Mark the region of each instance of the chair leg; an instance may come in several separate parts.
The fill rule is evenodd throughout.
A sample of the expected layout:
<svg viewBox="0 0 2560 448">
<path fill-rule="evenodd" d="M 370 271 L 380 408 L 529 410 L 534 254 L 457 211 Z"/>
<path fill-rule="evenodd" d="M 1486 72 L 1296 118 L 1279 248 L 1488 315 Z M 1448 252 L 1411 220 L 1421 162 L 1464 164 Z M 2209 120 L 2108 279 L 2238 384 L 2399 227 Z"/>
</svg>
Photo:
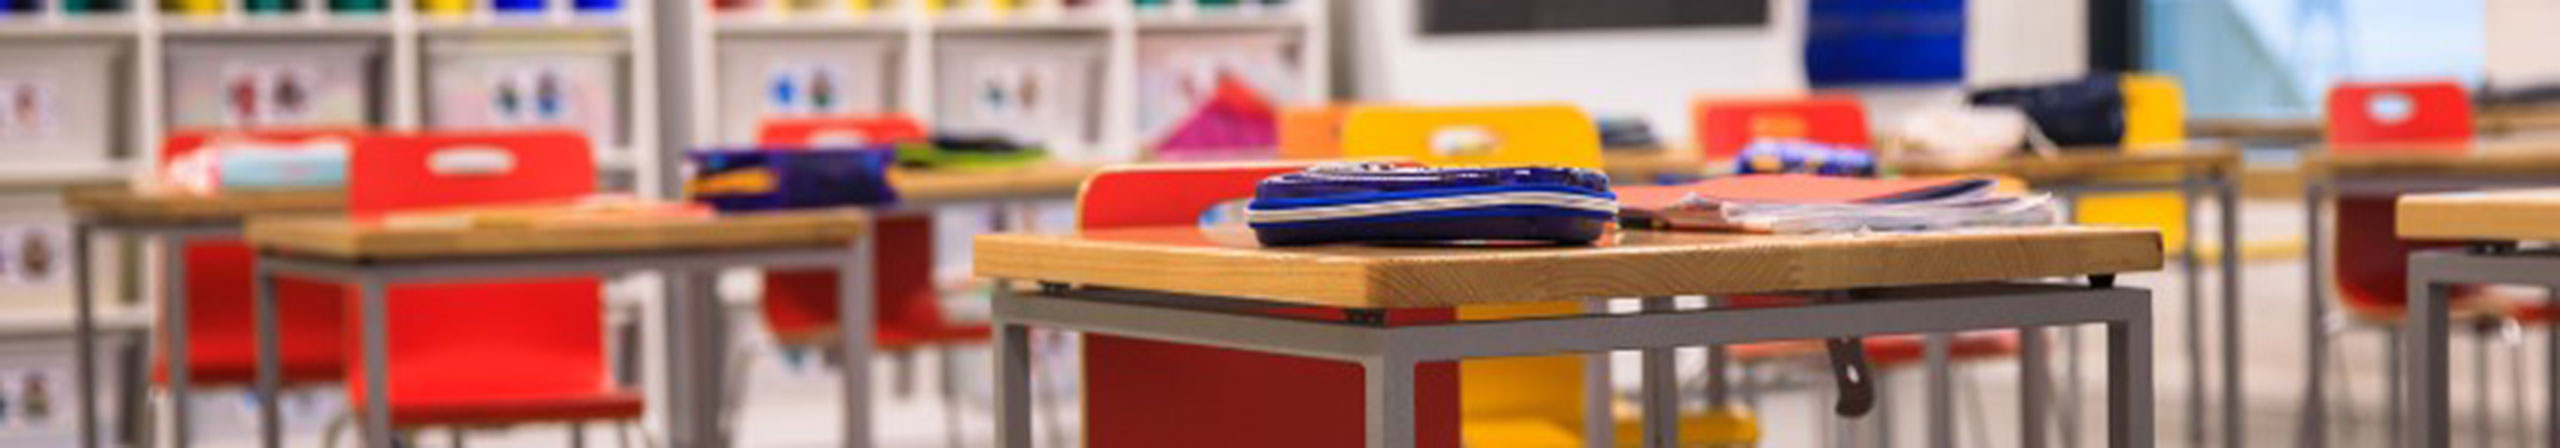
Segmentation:
<svg viewBox="0 0 2560 448">
<path fill-rule="evenodd" d="M 2509 388 L 2506 394 L 2509 404 L 2508 411 L 2515 438 L 2521 443 L 2532 440 L 2533 427 L 2529 423 L 2531 418 L 2526 398 L 2529 391 L 2526 378 L 2528 374 L 2526 352 L 2520 323 L 2512 320 L 2503 320 L 2500 327 L 2499 342 L 2508 349 L 2506 358 L 2509 369 Z"/>
<path fill-rule="evenodd" d="M 1992 433 L 1989 427 L 1987 400 L 1983 395 L 1986 389 L 1981 386 L 1978 369 L 1963 367 L 1956 377 L 1961 381 L 1956 385 L 1959 389 L 1957 396 L 1965 401 L 1964 405 L 1969 422 L 1964 427 L 1979 442 L 1971 444 L 1963 444 L 1966 434 L 1958 433 L 1958 446 L 1988 446 Z"/>
<path fill-rule="evenodd" d="M 2497 400 L 2491 394 L 2490 380 L 2491 329 L 2493 324 L 2484 321 L 2475 325 L 2471 343 L 2473 347 L 2473 371 L 2472 381 L 2474 402 L 2472 420 L 2475 446 L 2482 448 L 2493 448 L 2495 439 L 2493 423 L 2495 419 L 2492 403 Z"/>
<path fill-rule="evenodd" d="M 937 355 L 939 362 L 938 368 L 940 375 L 938 382 L 939 390 L 945 409 L 947 448 L 961 448 L 965 446 L 964 436 L 962 427 L 963 417 L 962 401 L 958 387 L 959 380 L 955 361 L 958 355 L 952 347 L 946 345 L 939 348 Z"/>
<path fill-rule="evenodd" d="M 466 436 L 462 428 L 457 427 L 449 431 L 451 448 L 466 448 Z"/>
<path fill-rule="evenodd" d="M 322 443 L 324 448 L 336 448 L 339 435 L 349 430 L 354 420 L 354 415 L 352 411 L 343 411 L 332 417 L 325 426 L 322 435 Z"/>
<path fill-rule="evenodd" d="M 723 403 L 719 404 L 721 428 L 739 428 L 737 421 L 743 412 L 743 403 L 747 394 L 747 378 L 758 351 L 752 347 L 731 347 L 727 378 L 724 385 L 726 392 L 722 394 Z"/>
<path fill-rule="evenodd" d="M 572 423 L 568 426 L 569 444 L 570 448 L 586 448 L 586 437 L 585 426 L 581 423 Z"/>
<path fill-rule="evenodd" d="M 639 441 L 639 448 L 657 448 L 656 441 L 638 421 L 627 421 L 620 424 L 614 433 L 617 440 L 617 446 L 624 448 L 631 448 L 634 435 Z"/>
<path fill-rule="evenodd" d="M 2400 441 L 2404 428 L 2407 374 L 2404 351 L 2407 339 L 2402 329 L 2396 326 L 2384 328 L 2386 391 L 2384 411 L 2386 421 L 2379 425 L 2384 433 L 2383 441 Z"/>
</svg>

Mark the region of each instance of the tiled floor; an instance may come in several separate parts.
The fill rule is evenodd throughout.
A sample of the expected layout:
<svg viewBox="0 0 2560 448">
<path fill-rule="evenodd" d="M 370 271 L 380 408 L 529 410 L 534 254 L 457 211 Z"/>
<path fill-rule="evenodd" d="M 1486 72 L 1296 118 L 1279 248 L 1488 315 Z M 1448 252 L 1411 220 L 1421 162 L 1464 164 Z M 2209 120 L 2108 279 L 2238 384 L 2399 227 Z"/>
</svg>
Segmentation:
<svg viewBox="0 0 2560 448">
<path fill-rule="evenodd" d="M 2248 416 L 2248 447 L 2289 446 L 2297 429 L 2296 412 L 2306 371 L 2303 265 L 2295 261 L 2248 265 L 2244 275 Z M 834 378 L 825 369 L 793 368 L 781 356 L 769 354 L 757 360 L 740 425 L 741 446 L 760 448 L 833 446 L 836 414 Z M 2158 330 L 2159 430 L 2163 446 L 2185 446 L 2188 346 L 2182 321 L 2184 302 L 2172 275 L 2148 274 L 2127 277 L 2126 284 L 2156 288 L 2161 326 Z M 895 361 L 878 362 L 878 439 L 887 447 L 935 447 L 946 443 L 945 414 L 932 380 L 939 376 L 929 355 L 914 359 L 918 379 L 911 394 L 896 394 Z M 2014 363 L 1990 362 L 1966 369 L 1971 380 L 1958 383 L 1979 399 L 1959 403 L 1963 447 L 2016 447 L 2016 369 Z M 2336 446 L 2386 447 L 2380 436 L 2380 339 L 2372 332 L 2350 332 L 2343 353 L 2350 365 L 2345 381 L 2354 392 L 2340 397 L 2355 410 L 2338 412 Z M 1761 404 L 1767 447 L 1821 446 L 1819 409 L 1828 409 L 1811 389 L 1768 391 Z M 965 378 L 960 422 L 965 446 L 987 446 L 989 433 L 984 350 L 969 351 L 959 370 Z M 1921 421 L 1917 371 L 1894 375 L 1889 403 L 1898 406 L 1896 440 L 1907 447 L 1918 443 Z M 2250 238 L 2276 238 L 2299 234 L 2299 211 L 2288 204 L 2251 204 L 2247 229 Z M 474 432 L 471 447 L 564 447 L 566 438 L 557 428 L 524 428 L 510 431 Z M 2470 350 L 2457 341 L 2455 359 L 2457 428 L 2466 430 L 2477 418 L 2470 414 Z M 207 416 L 209 446 L 244 447 L 246 421 L 235 416 Z M 2097 331 L 2084 338 L 2083 364 L 2090 373 L 2083 389 L 2093 406 L 2099 397 L 2101 356 Z M 2103 424 L 2093 407 L 2080 426 L 2093 447 Z M 2504 429 L 2528 428 L 2502 399 L 2499 410 Z M 2528 381 L 2530 389 L 2495 391 L 2498 397 L 2540 397 L 2540 381 Z M 2534 342 L 2524 366 L 2540 366 L 2540 332 L 2528 332 Z M 2511 358 L 2502 352 L 2493 357 L 2504 389 Z M 239 409 L 237 396 L 215 398 L 205 409 Z M 1633 386 L 1632 368 L 1621 368 L 1620 385 Z M 602 430 L 595 430 L 594 441 L 611 442 Z M 2537 367 L 2527 370 L 2535 380 L 2542 374 Z M 2539 413 L 2539 399 L 2525 403 Z M 429 445 L 441 444 L 441 437 L 429 437 Z M 1063 412 L 1071 428 L 1074 412 Z"/>
</svg>

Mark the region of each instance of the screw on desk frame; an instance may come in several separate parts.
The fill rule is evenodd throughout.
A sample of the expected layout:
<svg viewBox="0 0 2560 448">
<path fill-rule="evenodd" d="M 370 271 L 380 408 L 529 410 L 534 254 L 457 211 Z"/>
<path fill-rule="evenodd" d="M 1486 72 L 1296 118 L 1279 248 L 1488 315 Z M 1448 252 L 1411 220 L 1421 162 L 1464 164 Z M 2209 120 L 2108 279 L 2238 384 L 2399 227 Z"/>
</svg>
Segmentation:
<svg viewBox="0 0 2560 448">
<path fill-rule="evenodd" d="M 2519 245 L 2515 242 L 2478 242 L 2472 243 L 2467 246 L 2468 253 L 2474 255 L 2504 255 L 2513 254 L 2519 251 Z"/>
<path fill-rule="evenodd" d="M 2115 287 L 2117 276 L 2116 274 L 2093 274 L 2088 277 L 2088 283 L 2091 288 L 2096 289 L 2111 289 Z"/>
<path fill-rule="evenodd" d="M 1058 295 L 1066 293 L 1070 289 L 1070 285 L 1060 282 L 1038 282 L 1040 292 L 1045 295 Z"/>
<path fill-rule="evenodd" d="M 1383 309 L 1343 309 L 1346 322 L 1359 325 L 1384 327 L 1388 322 L 1388 312 Z"/>
</svg>

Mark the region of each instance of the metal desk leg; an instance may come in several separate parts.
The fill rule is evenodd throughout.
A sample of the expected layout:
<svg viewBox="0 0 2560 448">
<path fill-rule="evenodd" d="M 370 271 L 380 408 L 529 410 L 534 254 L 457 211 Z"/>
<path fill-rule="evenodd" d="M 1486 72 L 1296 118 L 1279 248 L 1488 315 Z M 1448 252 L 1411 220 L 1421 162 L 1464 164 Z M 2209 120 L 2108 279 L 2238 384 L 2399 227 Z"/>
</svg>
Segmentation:
<svg viewBox="0 0 2560 448">
<path fill-rule="evenodd" d="M 1612 380 L 1612 352 L 1602 351 L 1584 355 L 1584 419 L 1583 438 L 1585 448 L 1615 448 L 1616 421 L 1612 409 L 1614 402 L 1614 390 Z M 1585 313 L 1592 315 L 1610 314 L 1608 299 L 1587 302 Z"/>
<path fill-rule="evenodd" d="M 2427 277 L 2417 268 L 2410 279 L 2407 323 L 2409 339 L 2403 341 L 2408 354 L 2405 361 L 2412 364 L 2407 377 L 2410 409 L 2404 427 L 2406 438 L 2398 446 L 2418 448 L 2443 448 L 2449 446 L 2449 396 L 2448 319 L 2450 288 Z"/>
<path fill-rule="evenodd" d="M 2200 180 L 2192 175 L 2184 175 L 2181 180 L 2180 199 L 2185 207 L 2181 216 L 2183 228 L 2187 230 L 2187 235 L 2181 242 L 2181 252 L 2178 257 L 2183 292 L 2184 314 L 2182 325 L 2188 354 L 2187 426 L 2185 435 L 2188 446 L 2202 447 L 2209 446 L 2208 367 L 2204 329 L 2205 307 L 2202 268 L 2199 263 L 2198 244 L 2201 234 L 2196 216 L 2201 189 Z M 2225 247 L 2226 252 L 2235 248 Z"/>
<path fill-rule="evenodd" d="M 1951 355 L 1952 333 L 1930 333 L 1924 335 L 1925 347 L 1924 352 L 1926 392 L 1924 402 L 1928 410 L 1926 417 L 1928 446 L 1932 448 L 1955 448 L 1956 440 L 1954 419 L 1955 413 L 1952 377 Z"/>
<path fill-rule="evenodd" d="M 2550 406 L 2545 412 L 2543 426 L 2546 447 L 2560 447 L 2560 328 L 2547 328 L 2546 333 L 2546 398 L 2546 403 Z M 2560 302 L 2560 286 L 2547 289 L 2547 300 Z"/>
<path fill-rule="evenodd" d="M 254 267 L 252 276 L 254 325 L 257 346 L 255 380 L 253 395 L 259 407 L 258 427 L 260 446 L 267 448 L 279 448 L 281 443 L 281 422 L 278 390 L 281 384 L 278 303 L 275 285 L 277 280 L 263 263 Z"/>
<path fill-rule="evenodd" d="M 702 353 L 698 325 L 694 316 L 699 308 L 688 295 L 701 288 L 691 284 L 699 279 L 681 272 L 665 272 L 662 280 L 664 289 L 660 297 L 662 328 L 666 335 L 664 346 L 665 423 L 666 435 L 671 446 L 688 447 L 699 446 L 705 436 L 697 424 L 697 415 L 709 411 L 714 404 L 698 402 L 696 389 L 711 386 L 692 376 L 694 364 L 716 363 Z"/>
<path fill-rule="evenodd" d="M 2220 244 L 2223 248 L 2220 257 L 2222 371 L 2222 428 L 2225 448 L 2244 448 L 2246 436 L 2245 374 L 2243 350 L 2244 332 L 2241 327 L 2242 285 L 2242 250 L 2240 232 L 2242 215 L 2239 192 L 2239 169 L 2223 174 L 2217 193 Z"/>
<path fill-rule="evenodd" d="M 1367 448 L 1412 448 L 1416 446 L 1414 423 L 1415 398 L 1413 389 L 1416 363 L 1391 356 L 1363 362 L 1366 381 L 1366 416 Z"/>
<path fill-rule="evenodd" d="M 2327 440 L 2327 406 L 2325 392 L 2328 341 L 2326 327 L 2327 303 L 2326 293 L 2327 245 L 2323 223 L 2327 198 L 2325 183 L 2316 180 L 2306 184 L 2305 202 L 2305 255 L 2307 290 L 2307 318 L 2306 379 L 2304 383 L 2300 432 L 2297 436 L 2303 448 L 2325 448 Z"/>
<path fill-rule="evenodd" d="M 2108 427 L 2110 446 L 2116 448 L 2148 448 L 2153 446 L 2153 429 L 2152 319 L 2149 308 L 2145 307 L 2132 319 L 2107 324 L 2110 379 L 2108 390 L 2109 411 Z"/>
<path fill-rule="evenodd" d="M 97 372 L 95 349 L 96 334 L 92 284 L 92 271 L 95 259 L 90 251 L 91 229 L 86 223 L 74 223 L 71 230 L 71 244 L 74 303 L 75 375 L 77 380 L 76 427 L 80 448 L 96 448 L 98 435 L 96 406 Z"/>
<path fill-rule="evenodd" d="M 690 420 L 685 422 L 694 438 L 692 444 L 682 446 L 704 448 L 720 448 L 728 446 L 732 441 L 724 424 L 724 416 L 717 410 L 725 406 L 726 368 L 732 346 L 728 341 L 727 310 L 718 297 L 716 271 L 679 271 L 672 274 L 683 278 L 673 300 L 677 300 L 686 312 L 679 316 L 688 322 L 687 332 L 694 362 L 675 367 L 698 386 L 689 389 L 691 401 L 702 409 L 697 412 L 689 412 Z M 844 367 L 848 372 L 859 364 L 848 362 Z"/>
<path fill-rule="evenodd" d="M 843 358 L 840 370 L 843 392 L 842 447 L 863 448 L 871 446 L 870 413 L 871 355 L 874 348 L 874 294 L 872 277 L 874 260 L 872 237 L 867 234 L 856 239 L 845 263 L 840 265 L 838 274 L 839 310 L 839 343 Z"/>
<path fill-rule="evenodd" d="M 1676 349 L 1666 348 L 1642 349 L 1642 397 L 1641 410 L 1643 448 L 1676 448 L 1680 446 L 1679 424 L 1680 410 L 1676 361 Z M 1669 297 L 1643 298 L 1643 310 L 1647 313 L 1667 313 L 1676 312 L 1674 299 Z"/>
<path fill-rule="evenodd" d="M 2045 327 L 2021 327 L 2020 331 L 2020 375 L 2021 387 L 2020 412 L 2020 447 L 2025 448 L 2042 448 L 2046 446 L 2047 405 L 2050 395 L 2051 379 L 2049 374 L 2048 355 Z"/>
<path fill-rule="evenodd" d="M 1731 365 L 1729 352 L 1726 345 L 1711 345 L 1705 348 L 1705 387 L 1704 396 L 1711 411 L 1720 412 L 1726 407 L 1731 405 L 1733 388 L 1730 379 Z M 1719 297 L 1712 296 L 1705 298 L 1709 309 L 1723 307 L 1724 301 Z"/>
<path fill-rule="evenodd" d="M 192 445 L 191 394 L 191 337 L 188 318 L 190 314 L 185 281 L 187 269 L 185 248 L 187 237 L 171 235 L 161 237 L 163 268 L 161 283 L 163 291 L 163 309 L 166 314 L 162 320 L 165 330 L 163 345 L 171 404 L 171 447 L 184 448 Z"/>
<path fill-rule="evenodd" d="M 996 372 L 996 447 L 1001 448 L 1031 448 L 1033 435 L 1031 407 L 1035 405 L 1031 399 L 1032 377 L 1030 367 L 1033 349 L 1030 339 L 1030 329 L 1024 326 L 998 321 L 995 328 Z M 1006 282 L 997 282 L 999 300 L 1016 300 L 1007 297 L 1010 293 Z"/>
<path fill-rule="evenodd" d="M 358 412 L 362 425 L 361 434 L 368 448 L 393 448 L 396 435 L 392 430 L 388 392 L 388 358 L 387 285 L 377 280 L 358 281 L 362 356 L 364 382 L 364 407 Z"/>
</svg>

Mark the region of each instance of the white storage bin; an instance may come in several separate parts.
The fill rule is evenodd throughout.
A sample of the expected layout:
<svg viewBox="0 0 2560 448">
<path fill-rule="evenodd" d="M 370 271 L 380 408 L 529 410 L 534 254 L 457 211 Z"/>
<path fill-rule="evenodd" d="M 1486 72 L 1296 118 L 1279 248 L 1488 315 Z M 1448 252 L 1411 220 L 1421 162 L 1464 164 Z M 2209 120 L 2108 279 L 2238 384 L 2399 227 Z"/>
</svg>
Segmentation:
<svg viewBox="0 0 2560 448">
<path fill-rule="evenodd" d="M 1277 32 L 1250 32 L 1246 33 L 1163 33 L 1143 36 L 1138 42 L 1137 57 L 1139 133 L 1143 141 L 1158 142 L 1196 115 L 1215 93 L 1222 77 L 1233 77 L 1275 104 L 1290 104 L 1300 98 L 1301 70 L 1296 60 L 1296 36 Z"/>
<path fill-rule="evenodd" d="M 480 129 L 540 127 L 583 130 L 598 151 L 611 151 L 630 146 L 623 130 L 628 108 L 624 106 L 627 89 L 621 63 L 628 49 L 617 39 L 539 40 L 451 39 L 432 41 L 427 48 L 427 126 L 439 129 Z M 599 154 L 605 160 L 618 160 L 617 155 Z"/>
<path fill-rule="evenodd" d="M 1057 155 L 1070 160 L 1088 160 L 1094 156 L 1077 150 L 1091 148 L 1097 121 L 1104 42 L 1099 37 L 1020 37 L 962 36 L 943 41 L 937 59 L 936 128 L 952 131 L 995 134 L 1048 145 Z"/>
<path fill-rule="evenodd" d="M 719 141 L 732 144 L 754 143 L 763 123 L 766 119 L 857 114 L 891 111 L 898 70 L 894 37 L 776 37 L 723 40 L 719 53 Z"/>
<path fill-rule="evenodd" d="M 183 42 L 170 44 L 167 82 L 172 128 L 237 127 L 352 127 L 370 125 L 378 83 L 373 68 L 379 50 L 375 41 L 302 42 L 274 41 L 241 41 L 233 42 Z"/>
<path fill-rule="evenodd" d="M 116 59 L 119 47 L 105 42 L 31 42 L 0 45 L 0 172 L 27 171 L 104 171 L 112 162 L 112 149 L 120 143 L 112 140 L 121 103 L 113 93 L 120 90 Z"/>
</svg>

